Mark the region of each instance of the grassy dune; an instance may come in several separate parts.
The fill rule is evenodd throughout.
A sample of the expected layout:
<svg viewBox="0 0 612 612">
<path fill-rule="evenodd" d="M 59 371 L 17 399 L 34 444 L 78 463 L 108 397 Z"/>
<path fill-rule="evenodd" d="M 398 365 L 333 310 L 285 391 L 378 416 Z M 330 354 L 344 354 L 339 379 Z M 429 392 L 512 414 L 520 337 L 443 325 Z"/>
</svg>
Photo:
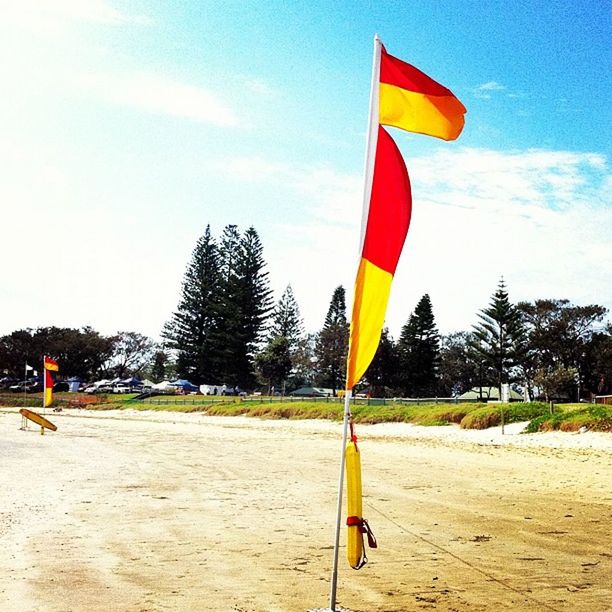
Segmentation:
<svg viewBox="0 0 612 612">
<path fill-rule="evenodd" d="M 528 432 L 559 430 L 564 431 L 576 431 L 583 427 L 593 431 L 608 432 L 612 432 L 612 406 L 608 405 L 601 405 L 567 404 L 563 406 L 563 412 L 556 412 L 552 415 L 549 414 L 540 416 L 531 421 L 527 429 Z M 560 406 L 555 406 L 556 411 Z"/>
<path fill-rule="evenodd" d="M 531 432 L 557 430 L 576 431 L 582 427 L 595 431 L 612 432 L 612 406 L 585 404 L 556 404 L 551 415 L 549 404 L 543 402 L 500 404 L 485 403 L 409 404 L 388 402 L 383 405 L 354 404 L 351 408 L 355 423 L 403 422 L 427 426 L 457 424 L 466 429 L 483 429 L 501 425 L 503 409 L 503 423 L 530 421 L 527 431 Z M 228 397 L 194 396 L 165 396 L 151 399 L 144 402 L 133 399 L 135 395 L 95 395 L 61 393 L 56 396 L 55 405 L 59 407 L 77 407 L 95 410 L 130 409 L 147 411 L 200 412 L 210 415 L 225 416 L 242 415 L 261 418 L 280 419 L 315 419 L 342 420 L 343 404 L 337 401 L 289 401 L 276 398 L 243 399 Z M 23 396 L 16 394 L 1 394 L 0 405 L 22 406 Z M 42 397 L 34 394 L 26 397 L 26 405 L 36 408 L 42 404 Z"/>
</svg>

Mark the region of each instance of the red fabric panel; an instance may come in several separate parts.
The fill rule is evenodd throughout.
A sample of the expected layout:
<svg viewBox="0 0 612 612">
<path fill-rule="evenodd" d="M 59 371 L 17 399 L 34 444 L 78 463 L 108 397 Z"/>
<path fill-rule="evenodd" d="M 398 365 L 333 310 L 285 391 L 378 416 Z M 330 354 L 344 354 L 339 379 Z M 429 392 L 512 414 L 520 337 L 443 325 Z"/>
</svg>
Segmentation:
<svg viewBox="0 0 612 612">
<path fill-rule="evenodd" d="M 53 377 L 51 373 L 48 369 L 45 369 L 45 385 L 46 389 L 52 389 L 54 385 L 54 381 Z"/>
<path fill-rule="evenodd" d="M 436 96 L 455 96 L 450 90 L 435 81 L 418 69 L 411 65 L 388 54 L 382 46 L 381 66 L 380 73 L 380 82 L 396 86 L 411 91 Z"/>
<path fill-rule="evenodd" d="M 412 206 L 410 184 L 407 170 L 400 152 L 392 138 L 380 125 L 379 127 L 372 190 L 362 256 L 375 265 L 393 275 L 396 269 L 409 226 Z"/>
<path fill-rule="evenodd" d="M 58 363 L 54 360 L 50 358 L 45 356 L 44 359 L 44 368 L 50 370 L 57 371 L 59 370 Z"/>
</svg>

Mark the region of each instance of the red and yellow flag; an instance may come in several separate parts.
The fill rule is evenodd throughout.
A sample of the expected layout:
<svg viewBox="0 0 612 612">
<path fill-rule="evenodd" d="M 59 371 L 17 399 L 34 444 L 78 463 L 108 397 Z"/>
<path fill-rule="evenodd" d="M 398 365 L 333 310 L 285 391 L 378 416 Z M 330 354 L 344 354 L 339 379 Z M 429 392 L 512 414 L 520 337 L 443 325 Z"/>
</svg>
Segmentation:
<svg viewBox="0 0 612 612">
<path fill-rule="evenodd" d="M 409 131 L 437 137 L 448 141 L 456 139 L 462 131 L 465 122 L 464 117 L 466 110 L 464 106 L 449 89 L 441 85 L 413 66 L 390 55 L 382 47 L 379 94 L 379 124 L 397 127 Z"/>
<path fill-rule="evenodd" d="M 44 388 L 44 394 L 43 403 L 44 407 L 48 407 L 52 405 L 53 401 L 53 391 L 54 381 L 52 371 L 59 372 L 59 365 L 56 361 L 48 357 L 44 356 L 43 361 L 45 381 Z"/>
<path fill-rule="evenodd" d="M 59 367 L 57 361 L 54 360 L 48 357 L 44 356 L 44 369 L 46 370 L 55 371 L 59 371 Z"/>
<path fill-rule="evenodd" d="M 363 246 L 356 281 L 350 331 L 346 389 L 350 391 L 365 373 L 377 350 L 384 322 L 392 281 L 409 227 L 412 205 L 410 183 L 402 155 L 391 137 L 380 125 L 387 125 L 448 140 L 456 140 L 463 128 L 466 109 L 453 93 L 414 67 L 388 54 L 377 38 L 375 44 L 380 45 L 380 74 L 373 79 L 378 86 L 378 128 L 369 206 L 366 212 Z"/>
<path fill-rule="evenodd" d="M 361 256 L 355 287 L 347 366 L 347 389 L 351 389 L 361 379 L 375 355 L 380 339 L 393 278 L 409 226 L 411 213 L 411 189 L 407 170 L 398 147 L 385 129 L 379 126 L 371 195 Z"/>
</svg>

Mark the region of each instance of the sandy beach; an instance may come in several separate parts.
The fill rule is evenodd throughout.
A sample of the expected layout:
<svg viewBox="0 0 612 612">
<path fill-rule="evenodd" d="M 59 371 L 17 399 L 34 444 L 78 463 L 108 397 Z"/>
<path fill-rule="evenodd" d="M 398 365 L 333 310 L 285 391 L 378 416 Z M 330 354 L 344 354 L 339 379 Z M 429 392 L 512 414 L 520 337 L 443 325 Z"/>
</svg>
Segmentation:
<svg viewBox="0 0 612 612">
<path fill-rule="evenodd" d="M 20 432 L 21 418 L 16 409 L 0 409 L 0 609 L 4 611 L 128 610 L 299 611 L 328 606 L 341 430 L 341 424 L 321 421 L 278 421 L 172 413 L 124 411 L 92 412 L 73 410 L 47 415 L 59 428 L 42 436 L 36 426 Z M 358 572 L 347 567 L 342 540 L 337 604 L 350 611 L 469 610 L 612 610 L 612 435 L 591 433 L 520 434 L 521 425 L 483 431 L 464 431 L 454 427 L 422 427 L 400 424 L 358 426 L 363 465 L 364 513 L 379 540 L 379 548 L 369 552 L 369 564 Z"/>
</svg>

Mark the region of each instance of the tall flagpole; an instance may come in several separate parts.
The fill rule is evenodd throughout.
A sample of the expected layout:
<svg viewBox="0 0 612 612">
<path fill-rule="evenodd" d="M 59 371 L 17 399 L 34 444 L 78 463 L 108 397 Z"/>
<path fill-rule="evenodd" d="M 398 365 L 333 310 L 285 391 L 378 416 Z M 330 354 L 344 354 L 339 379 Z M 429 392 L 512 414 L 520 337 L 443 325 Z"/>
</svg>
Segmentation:
<svg viewBox="0 0 612 612">
<path fill-rule="evenodd" d="M 45 365 L 45 355 L 43 355 L 43 366 L 42 370 L 43 378 L 43 398 L 42 402 L 43 414 L 47 413 L 46 412 L 46 379 L 47 379 Z"/>
<path fill-rule="evenodd" d="M 359 257 L 362 253 L 372 188 L 372 181 L 376 151 L 378 131 L 379 81 L 381 57 L 381 42 L 377 34 L 374 39 L 373 65 L 372 70 L 370 96 L 370 104 L 366 142 L 364 174 L 363 205 Z M 339 479 L 336 522 L 330 595 L 330 610 L 336 611 L 336 600 L 338 569 L 338 557 L 342 510 L 343 486 L 345 462 L 345 449 L 347 444 L 349 419 L 351 415 L 350 410 L 350 401 L 352 393 L 352 388 L 345 391 L 343 431 Z"/>
<path fill-rule="evenodd" d="M 24 368 L 24 375 L 23 396 L 23 405 L 25 409 L 26 403 L 26 390 L 27 374 L 28 370 L 27 357 L 26 360 Z"/>
</svg>

